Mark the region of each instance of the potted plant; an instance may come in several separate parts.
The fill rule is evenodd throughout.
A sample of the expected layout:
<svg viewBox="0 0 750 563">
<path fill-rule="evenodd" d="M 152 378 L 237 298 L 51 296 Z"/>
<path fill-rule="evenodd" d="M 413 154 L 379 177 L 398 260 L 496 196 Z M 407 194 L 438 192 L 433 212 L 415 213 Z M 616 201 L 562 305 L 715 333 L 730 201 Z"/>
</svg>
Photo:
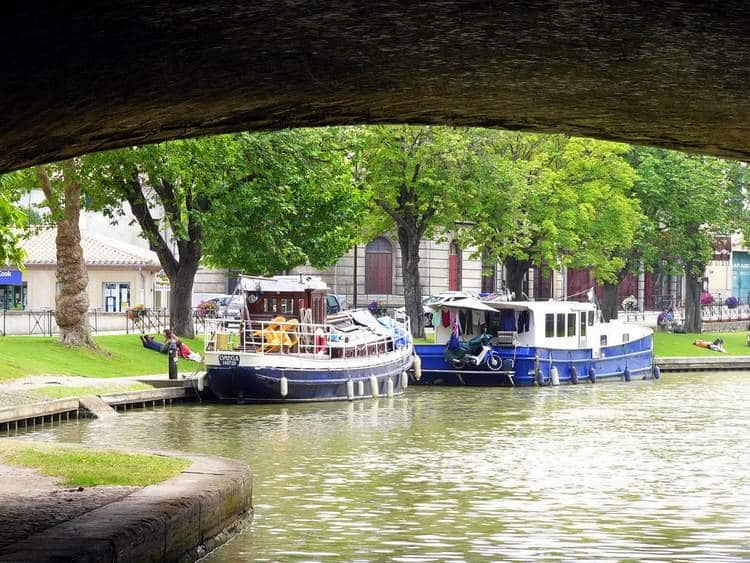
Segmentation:
<svg viewBox="0 0 750 563">
<path fill-rule="evenodd" d="M 725 300 L 725 304 L 729 309 L 733 309 L 737 308 L 739 304 L 739 300 L 737 297 L 731 296 Z"/>
<path fill-rule="evenodd" d="M 714 297 L 708 292 L 703 292 L 701 295 L 700 302 L 702 306 L 712 305 L 714 302 Z"/>
<path fill-rule="evenodd" d="M 137 305 L 127 309 L 127 319 L 135 321 L 142 319 L 146 314 L 146 310 L 144 305 Z"/>
</svg>

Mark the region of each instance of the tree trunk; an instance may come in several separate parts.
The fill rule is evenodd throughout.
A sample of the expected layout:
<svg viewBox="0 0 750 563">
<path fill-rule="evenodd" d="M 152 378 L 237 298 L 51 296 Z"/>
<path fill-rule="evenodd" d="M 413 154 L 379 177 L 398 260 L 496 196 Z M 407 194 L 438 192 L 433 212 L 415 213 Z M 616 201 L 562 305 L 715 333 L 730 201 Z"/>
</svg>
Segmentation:
<svg viewBox="0 0 750 563">
<path fill-rule="evenodd" d="M 123 192 L 133 213 L 148 241 L 150 249 L 156 253 L 162 267 L 170 280 L 170 319 L 171 329 L 179 336 L 193 339 L 195 335 L 192 308 L 192 289 L 202 253 L 201 248 L 202 230 L 197 222 L 193 221 L 190 212 L 194 211 L 192 194 L 185 199 L 188 210 L 187 239 L 178 239 L 179 261 L 174 255 L 169 245 L 162 235 L 159 225 L 151 214 L 151 209 L 143 191 L 139 171 L 135 168 L 129 183 L 123 184 Z M 176 198 L 173 187 L 160 179 L 152 179 L 152 183 L 166 212 L 171 229 L 175 231 L 180 222 L 180 211 L 175 205 Z"/>
<path fill-rule="evenodd" d="M 195 333 L 192 306 L 192 293 L 195 276 L 198 268 L 198 264 L 187 260 L 180 260 L 180 266 L 174 275 L 170 277 L 170 321 L 171 327 L 175 334 L 181 337 L 188 338 L 195 338 Z"/>
<path fill-rule="evenodd" d="M 703 272 L 702 265 L 691 262 L 687 264 L 685 270 L 686 274 L 685 278 L 686 282 L 685 305 L 685 322 L 684 327 L 686 333 L 700 333 L 702 329 L 701 312 L 701 306 L 702 274 L 696 275 L 696 272 Z"/>
<path fill-rule="evenodd" d="M 508 289 L 514 294 L 514 300 L 524 300 L 523 283 L 524 277 L 530 269 L 532 264 L 530 260 L 526 259 L 521 260 L 514 257 L 507 257 L 504 261 Z"/>
<path fill-rule="evenodd" d="M 603 296 L 602 301 L 600 304 L 603 317 L 605 322 L 618 319 L 619 303 L 618 284 L 604 283 L 603 286 Z"/>
<path fill-rule="evenodd" d="M 56 222 L 57 231 L 56 240 L 57 265 L 56 278 L 59 285 L 59 291 L 56 296 L 56 307 L 55 318 L 60 331 L 59 341 L 71 346 L 86 346 L 92 348 L 97 348 L 91 336 L 88 320 L 89 301 L 87 291 L 88 279 L 87 270 L 83 255 L 79 225 L 81 189 L 78 183 L 70 178 L 66 178 L 64 205 Z"/>
<path fill-rule="evenodd" d="M 419 252 L 420 237 L 415 229 L 410 229 L 403 227 L 398 227 L 398 233 L 399 245 L 401 250 L 402 268 L 402 274 L 404 289 L 405 308 L 410 320 L 413 338 L 424 338 L 424 319 L 419 268 L 420 257 Z"/>
</svg>

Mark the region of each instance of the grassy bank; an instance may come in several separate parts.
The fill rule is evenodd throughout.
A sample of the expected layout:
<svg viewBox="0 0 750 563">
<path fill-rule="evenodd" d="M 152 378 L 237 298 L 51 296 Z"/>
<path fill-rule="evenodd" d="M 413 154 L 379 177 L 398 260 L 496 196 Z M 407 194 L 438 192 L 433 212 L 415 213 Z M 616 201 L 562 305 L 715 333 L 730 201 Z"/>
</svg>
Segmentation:
<svg viewBox="0 0 750 563">
<path fill-rule="evenodd" d="M 659 357 L 674 357 L 687 356 L 691 357 L 706 356 L 721 356 L 725 355 L 742 356 L 750 355 L 750 347 L 746 346 L 747 332 L 725 333 L 679 334 L 656 332 L 654 338 L 654 347 L 655 355 Z M 718 338 L 723 339 L 727 355 L 693 345 L 696 339 L 706 340 L 712 342 Z"/>
<path fill-rule="evenodd" d="M 0 381 L 31 375 L 77 375 L 87 377 L 117 377 L 166 373 L 168 368 L 166 355 L 143 348 L 138 335 L 95 336 L 95 340 L 102 349 L 102 353 L 84 350 L 72 349 L 58 343 L 55 338 L 45 337 L 0 337 Z M 202 353 L 202 338 L 183 341 L 193 350 Z M 198 367 L 196 363 L 180 359 L 179 366 L 180 371 L 191 371 Z"/>
<path fill-rule="evenodd" d="M 5 442 L 0 444 L 0 461 L 8 464 L 32 468 L 45 475 L 61 478 L 65 486 L 80 486 L 84 487 L 112 485 L 123 486 L 146 486 L 164 481 L 173 477 L 190 465 L 190 461 L 165 456 L 142 454 L 132 454 L 99 450 L 92 450 L 48 444 L 32 443 Z"/>
</svg>

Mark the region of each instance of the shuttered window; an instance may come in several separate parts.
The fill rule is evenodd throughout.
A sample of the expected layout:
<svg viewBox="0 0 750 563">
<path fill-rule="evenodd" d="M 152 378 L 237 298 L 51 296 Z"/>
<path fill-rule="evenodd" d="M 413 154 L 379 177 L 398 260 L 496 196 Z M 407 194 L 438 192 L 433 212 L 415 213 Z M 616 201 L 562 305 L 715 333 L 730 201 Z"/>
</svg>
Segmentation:
<svg viewBox="0 0 750 563">
<path fill-rule="evenodd" d="M 390 242 L 386 239 L 382 237 L 378 237 L 366 245 L 365 276 L 365 293 L 370 294 L 392 294 L 393 254 L 393 248 Z"/>
</svg>

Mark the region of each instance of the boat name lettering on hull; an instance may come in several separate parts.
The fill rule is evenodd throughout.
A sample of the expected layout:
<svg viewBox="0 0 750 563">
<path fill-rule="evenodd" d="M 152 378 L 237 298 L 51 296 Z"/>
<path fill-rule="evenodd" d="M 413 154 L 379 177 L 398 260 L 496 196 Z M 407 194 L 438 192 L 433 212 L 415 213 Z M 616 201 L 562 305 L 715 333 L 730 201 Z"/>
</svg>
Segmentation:
<svg viewBox="0 0 750 563">
<path fill-rule="evenodd" d="M 235 367 L 239 366 L 240 360 L 239 355 L 229 354 L 219 354 L 218 359 L 221 366 Z"/>
</svg>

